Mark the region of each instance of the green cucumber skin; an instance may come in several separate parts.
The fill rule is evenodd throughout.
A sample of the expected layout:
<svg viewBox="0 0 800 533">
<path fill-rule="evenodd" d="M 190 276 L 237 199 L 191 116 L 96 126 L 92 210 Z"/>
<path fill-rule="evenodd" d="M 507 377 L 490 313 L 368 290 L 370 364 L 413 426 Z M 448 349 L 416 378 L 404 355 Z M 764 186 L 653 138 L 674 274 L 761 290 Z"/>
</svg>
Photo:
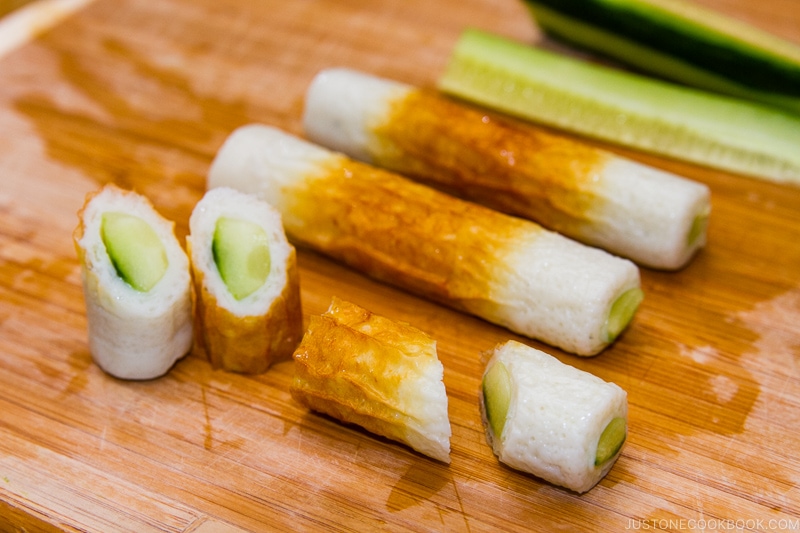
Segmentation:
<svg viewBox="0 0 800 533">
<path fill-rule="evenodd" d="M 717 72 L 730 79 L 739 79 L 740 83 L 764 90 L 800 96 L 800 64 L 783 57 L 754 48 L 734 35 L 722 35 L 704 26 L 702 19 L 690 22 L 667 18 L 654 9 L 648 9 L 647 1 L 619 2 L 609 2 L 605 0 L 525 0 L 533 12 L 539 7 L 545 7 L 574 19 L 582 21 L 633 41 L 696 65 L 703 69 Z"/>
<path fill-rule="evenodd" d="M 589 63 L 539 49 L 479 30 L 471 29 L 464 32 L 457 43 L 447 68 L 439 80 L 439 89 L 453 96 L 520 118 L 661 155 L 741 174 L 777 182 L 800 183 L 800 118 L 793 114 L 769 107 L 684 87 Z"/>
<path fill-rule="evenodd" d="M 535 8 L 535 16 L 539 24 L 546 32 L 580 47 L 606 55 L 650 74 L 707 90 L 762 103 L 800 114 L 800 98 L 756 89 L 749 87 L 711 71 L 702 68 L 660 51 L 606 31 L 602 28 L 571 18 L 540 6 Z"/>
<path fill-rule="evenodd" d="M 649 5 L 647 0 L 610 1 L 606 0 L 525 0 L 532 14 L 544 31 L 573 44 L 599 52 L 656 75 L 705 89 L 764 102 L 800 113 L 800 50 L 792 57 L 779 51 L 753 45 L 734 33 L 726 34 L 687 13 L 687 19 L 666 15 Z M 782 43 L 791 48 L 791 43 Z"/>
</svg>

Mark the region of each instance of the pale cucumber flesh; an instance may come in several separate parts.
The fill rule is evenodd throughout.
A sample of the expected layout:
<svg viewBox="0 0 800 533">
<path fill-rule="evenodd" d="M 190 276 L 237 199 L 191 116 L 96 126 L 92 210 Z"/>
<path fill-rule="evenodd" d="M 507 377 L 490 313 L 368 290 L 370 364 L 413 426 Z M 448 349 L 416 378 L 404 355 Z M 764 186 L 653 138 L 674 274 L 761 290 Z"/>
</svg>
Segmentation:
<svg viewBox="0 0 800 533">
<path fill-rule="evenodd" d="M 643 291 L 637 287 L 628 290 L 621 294 L 612 304 L 606 324 L 606 338 L 608 342 L 612 342 L 625 329 L 632 319 L 644 297 Z"/>
<path fill-rule="evenodd" d="M 699 214 L 695 217 L 687 235 L 686 246 L 689 248 L 693 247 L 698 240 L 704 235 L 705 236 L 710 214 L 709 210 Z"/>
<path fill-rule="evenodd" d="M 599 439 L 596 452 L 595 461 L 595 466 L 601 466 L 610 460 L 618 453 L 625 441 L 627 436 L 627 424 L 625 419 L 620 417 L 614 417 L 604 429 Z"/>
<path fill-rule="evenodd" d="M 101 221 L 101 237 L 113 266 L 121 279 L 138 291 L 147 292 L 158 283 L 167 271 L 168 261 L 164 245 L 152 227 L 140 217 L 122 212 L 104 212 Z"/>
<path fill-rule="evenodd" d="M 507 369 L 502 362 L 496 362 L 488 369 L 483 378 L 482 386 L 484 406 L 487 419 L 491 431 L 494 437 L 499 439 L 501 437 L 505 424 L 511 400 L 511 380 Z"/>
<path fill-rule="evenodd" d="M 787 112 L 619 71 L 542 50 L 478 30 L 467 30 L 458 41 L 446 70 L 439 82 L 440 89 L 449 94 L 524 119 L 630 147 L 711 167 L 778 182 L 800 182 L 800 117 Z"/>
<path fill-rule="evenodd" d="M 216 223 L 212 244 L 213 257 L 221 277 L 226 286 L 235 299 L 240 300 L 255 292 L 265 283 L 271 268 L 271 257 L 268 236 L 262 227 L 250 221 L 236 218 L 220 217 Z"/>
</svg>

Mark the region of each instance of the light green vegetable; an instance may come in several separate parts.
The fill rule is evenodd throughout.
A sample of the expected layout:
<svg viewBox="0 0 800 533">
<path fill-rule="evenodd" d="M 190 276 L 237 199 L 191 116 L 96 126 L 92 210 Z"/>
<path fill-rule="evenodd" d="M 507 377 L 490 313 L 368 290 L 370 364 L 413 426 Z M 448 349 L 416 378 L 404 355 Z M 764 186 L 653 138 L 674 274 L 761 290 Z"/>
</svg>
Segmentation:
<svg viewBox="0 0 800 533">
<path fill-rule="evenodd" d="M 494 437 L 499 439 L 501 437 L 505 424 L 511 399 L 511 381 L 509 373 L 504 364 L 500 362 L 496 362 L 488 369 L 483 378 L 482 386 L 485 411 L 489 426 Z"/>
<path fill-rule="evenodd" d="M 234 298 L 240 300 L 257 291 L 265 282 L 269 274 L 271 266 L 271 260 L 268 237 L 262 227 L 250 221 L 234 218 L 220 217 L 217 221 L 212 243 L 212 250 L 214 259 L 221 277 Z"/>
<path fill-rule="evenodd" d="M 608 342 L 613 341 L 627 326 L 633 317 L 644 297 L 643 291 L 639 288 L 634 288 L 626 291 L 615 300 L 611 307 L 606 326 L 606 334 Z"/>
<path fill-rule="evenodd" d="M 627 437 L 627 424 L 624 418 L 617 417 L 612 419 L 601 434 L 598 442 L 595 459 L 595 465 L 600 466 L 614 457 L 622 447 Z"/>
<path fill-rule="evenodd" d="M 144 220 L 139 217 L 121 212 L 106 212 L 102 214 L 101 225 L 101 237 L 105 246 L 110 259 L 119 277 L 135 289 L 142 292 L 146 292 L 153 288 L 164 275 L 168 266 L 168 261 L 165 247 L 152 227 Z"/>
<path fill-rule="evenodd" d="M 517 117 L 654 153 L 720 169 L 779 182 L 800 182 L 800 117 L 772 108 L 679 86 L 597 65 L 538 49 L 478 30 L 468 30 L 460 38 L 439 85 L 444 92 Z"/>
<path fill-rule="evenodd" d="M 580 46 L 606 55 L 653 74 L 704 89 L 762 102 L 800 113 L 800 47 L 743 22 L 697 5 L 675 0 L 526 0 L 539 26 L 550 34 Z"/>
<path fill-rule="evenodd" d="M 695 217 L 688 233 L 686 241 L 687 247 L 691 247 L 698 239 L 705 235 L 708 224 L 710 214 L 710 210 L 706 210 Z"/>
</svg>

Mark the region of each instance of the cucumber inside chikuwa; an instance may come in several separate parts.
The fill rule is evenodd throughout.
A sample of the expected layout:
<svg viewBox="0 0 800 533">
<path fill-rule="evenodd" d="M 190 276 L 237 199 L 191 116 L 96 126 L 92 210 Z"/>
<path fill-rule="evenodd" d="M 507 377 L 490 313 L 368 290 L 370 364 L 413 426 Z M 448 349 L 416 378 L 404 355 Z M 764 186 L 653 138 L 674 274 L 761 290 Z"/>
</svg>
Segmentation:
<svg viewBox="0 0 800 533">
<path fill-rule="evenodd" d="M 165 247 L 153 228 L 142 218 L 127 213 L 111 211 L 103 213 L 101 221 L 101 237 L 111 261 L 119 277 L 136 290 L 146 292 L 153 288 L 164 275 L 168 266 L 168 261 Z"/>
<path fill-rule="evenodd" d="M 710 213 L 708 209 L 702 212 L 697 214 L 694 219 L 687 234 L 686 243 L 687 247 L 693 246 L 699 238 L 705 234 L 708 225 Z"/>
<path fill-rule="evenodd" d="M 608 342 L 612 342 L 625 328 L 631 321 L 637 309 L 644 297 L 643 291 L 639 288 L 632 288 L 622 293 L 612 304 L 608 317 L 606 325 L 606 335 Z"/>
<path fill-rule="evenodd" d="M 600 436 L 596 450 L 595 461 L 595 466 L 601 466 L 615 456 L 623 446 L 627 436 L 627 423 L 625 419 L 620 417 L 614 417 L 606 426 Z"/>
<path fill-rule="evenodd" d="M 235 299 L 239 300 L 257 291 L 265 282 L 269 274 L 271 266 L 271 260 L 268 236 L 262 227 L 250 221 L 236 218 L 220 217 L 217 221 L 212 243 L 212 250 L 215 263 L 222 279 Z"/>
<path fill-rule="evenodd" d="M 495 362 L 486 372 L 482 381 L 482 389 L 485 412 L 488 424 L 494 438 L 500 439 L 504 428 L 511 400 L 511 379 L 507 369 L 502 362 Z"/>
<path fill-rule="evenodd" d="M 724 170 L 778 182 L 800 182 L 800 117 L 774 108 L 677 85 L 583 61 L 543 50 L 478 30 L 466 30 L 458 41 L 446 70 L 439 81 L 439 88 L 449 94 L 520 118 L 642 150 Z"/>
<path fill-rule="evenodd" d="M 525 0 L 537 23 L 546 32 L 560 39 L 611 57 L 650 73 L 701 88 L 754 100 L 800 112 L 800 47 L 744 22 L 694 4 L 672 0 Z"/>
</svg>

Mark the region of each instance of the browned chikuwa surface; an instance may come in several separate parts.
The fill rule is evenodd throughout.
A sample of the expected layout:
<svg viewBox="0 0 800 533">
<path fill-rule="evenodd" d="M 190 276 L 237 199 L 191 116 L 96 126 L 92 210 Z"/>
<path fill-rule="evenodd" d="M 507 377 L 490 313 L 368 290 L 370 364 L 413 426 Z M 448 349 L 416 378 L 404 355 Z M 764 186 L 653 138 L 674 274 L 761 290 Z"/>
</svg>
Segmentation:
<svg viewBox="0 0 800 533">
<path fill-rule="evenodd" d="M 176 221 L 179 239 L 185 239 L 190 212 L 203 193 L 205 175 L 216 149 L 236 126 L 258 121 L 301 134 L 302 95 L 316 72 L 325 67 L 349 66 L 432 89 L 461 30 L 471 25 L 535 44 L 541 37 L 520 1 L 502 0 L 288 0 L 98 0 L 0 60 L 0 531 L 68 532 L 415 531 L 622 531 L 635 529 L 788 531 L 800 529 L 800 187 L 782 186 L 613 148 L 622 154 L 709 184 L 714 198 L 708 248 L 677 274 L 641 270 L 646 299 L 628 332 L 600 356 L 584 360 L 515 336 L 498 327 L 377 282 L 308 250 L 297 250 L 305 324 L 338 296 L 383 316 L 409 323 L 436 339 L 447 389 L 453 434 L 451 464 L 438 463 L 393 442 L 309 412 L 289 396 L 293 365 L 282 361 L 260 376 L 244 376 L 217 370 L 195 352 L 182 360 L 163 379 L 129 383 L 111 378 L 92 363 L 87 344 L 85 309 L 71 236 L 85 195 L 108 181 L 147 194 L 162 214 Z M 483 351 L 510 338 L 524 341 L 625 388 L 630 401 L 629 439 L 616 466 L 597 487 L 579 496 L 498 464 L 485 441 L 477 404 Z M 795 0 L 696 0 L 800 43 L 800 4 Z"/>
</svg>

